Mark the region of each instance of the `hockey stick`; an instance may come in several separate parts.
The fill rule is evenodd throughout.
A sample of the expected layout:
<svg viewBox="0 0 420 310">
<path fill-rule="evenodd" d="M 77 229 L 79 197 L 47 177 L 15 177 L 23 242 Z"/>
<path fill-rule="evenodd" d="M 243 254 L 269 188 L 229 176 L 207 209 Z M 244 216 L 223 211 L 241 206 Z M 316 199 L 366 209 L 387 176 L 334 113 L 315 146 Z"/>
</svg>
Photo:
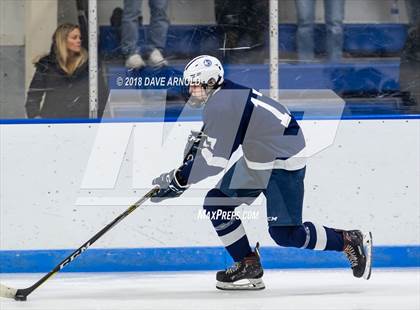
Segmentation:
<svg viewBox="0 0 420 310">
<path fill-rule="evenodd" d="M 16 289 L 9 287 L 0 284 L 0 297 L 13 298 L 18 301 L 26 301 L 28 295 L 32 293 L 36 289 L 45 282 L 51 277 L 62 269 L 74 260 L 91 246 L 95 242 L 102 236 L 121 221 L 135 210 L 148 199 L 150 198 L 159 191 L 159 187 L 156 186 L 135 203 L 106 226 L 85 243 L 57 265 L 57 266 L 37 282 L 31 286 L 27 288 L 21 289 Z"/>
</svg>

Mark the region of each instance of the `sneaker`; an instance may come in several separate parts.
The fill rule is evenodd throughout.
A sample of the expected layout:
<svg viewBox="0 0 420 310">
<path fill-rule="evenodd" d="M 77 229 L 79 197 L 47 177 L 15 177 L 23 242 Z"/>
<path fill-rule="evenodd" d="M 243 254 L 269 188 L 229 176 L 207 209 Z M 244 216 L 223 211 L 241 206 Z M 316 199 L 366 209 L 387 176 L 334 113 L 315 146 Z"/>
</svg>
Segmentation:
<svg viewBox="0 0 420 310">
<path fill-rule="evenodd" d="M 168 64 L 166 59 L 163 56 L 159 49 L 154 49 L 149 56 L 148 60 L 147 61 L 149 66 L 156 67 L 160 67 L 165 66 Z"/>
<path fill-rule="evenodd" d="M 130 69 L 139 69 L 145 67 L 145 63 L 141 55 L 136 53 L 131 55 L 126 59 L 125 66 Z"/>
<path fill-rule="evenodd" d="M 265 288 L 264 282 L 262 280 L 263 273 L 263 269 L 260 261 L 259 248 L 258 242 L 254 251 L 239 262 L 237 262 L 231 267 L 223 271 L 217 272 L 216 277 L 217 283 L 216 288 L 223 290 L 260 290 Z"/>
<path fill-rule="evenodd" d="M 344 247 L 344 251 L 349 261 L 355 277 L 360 278 L 362 277 L 367 280 L 371 277 L 371 267 L 372 245 L 372 236 L 371 231 L 364 236 L 363 236 L 361 231 L 357 230 L 352 230 L 350 231 L 343 231 Z"/>
</svg>

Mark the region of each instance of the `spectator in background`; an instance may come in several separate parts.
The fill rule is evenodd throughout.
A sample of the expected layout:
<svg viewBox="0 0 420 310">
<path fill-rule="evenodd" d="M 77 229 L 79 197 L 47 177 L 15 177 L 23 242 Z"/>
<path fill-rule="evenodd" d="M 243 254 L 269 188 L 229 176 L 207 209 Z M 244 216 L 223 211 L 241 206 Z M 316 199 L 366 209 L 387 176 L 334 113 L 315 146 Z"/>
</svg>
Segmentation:
<svg viewBox="0 0 420 310">
<path fill-rule="evenodd" d="M 340 60 L 342 56 L 343 42 L 343 24 L 345 0 L 324 0 L 324 7 L 326 28 L 327 32 L 326 45 L 327 56 L 329 60 L 334 61 Z M 300 60 L 314 60 L 314 36 L 315 8 L 316 0 L 295 0 L 298 19 L 297 42 L 298 55 Z"/>
<path fill-rule="evenodd" d="M 257 1 L 251 0 L 236 0 L 232 1 L 222 0 L 215 0 L 215 14 L 217 24 L 223 28 L 225 34 L 224 47 L 231 48 L 245 47 L 250 49 L 264 45 L 265 33 L 267 30 L 269 21 L 268 13 L 269 9 L 267 0 L 261 0 Z"/>
<path fill-rule="evenodd" d="M 407 41 L 404 48 L 404 56 L 408 59 L 420 61 L 420 0 L 406 0 L 407 14 L 409 18 L 409 23 L 408 36 Z"/>
<path fill-rule="evenodd" d="M 409 18 L 409 26 L 407 39 L 403 50 L 401 54 L 400 73 L 400 88 L 408 105 L 417 107 L 417 111 L 420 106 L 420 0 L 407 0 L 406 2 L 407 14 Z"/>
<path fill-rule="evenodd" d="M 169 19 L 167 14 L 168 0 L 149 0 L 149 4 L 151 16 L 150 21 L 149 32 L 147 38 L 147 44 L 144 50 L 147 57 L 147 65 L 158 67 L 168 64 L 162 54 L 166 44 L 167 34 L 169 26 Z M 122 51 L 126 58 L 126 67 L 138 69 L 144 67 L 146 64 L 141 55 L 138 43 L 138 22 L 141 12 L 142 0 L 124 0 L 124 7 L 122 21 Z"/>
<path fill-rule="evenodd" d="M 35 63 L 36 71 L 30 85 L 25 106 L 28 118 L 89 118 L 89 79 L 88 54 L 85 49 L 81 46 L 81 35 L 79 26 L 67 23 L 59 26 L 54 33 L 50 53 Z M 102 117 L 107 98 L 107 93 L 103 84 L 103 80 L 100 78 L 98 105 L 98 117 Z"/>
</svg>

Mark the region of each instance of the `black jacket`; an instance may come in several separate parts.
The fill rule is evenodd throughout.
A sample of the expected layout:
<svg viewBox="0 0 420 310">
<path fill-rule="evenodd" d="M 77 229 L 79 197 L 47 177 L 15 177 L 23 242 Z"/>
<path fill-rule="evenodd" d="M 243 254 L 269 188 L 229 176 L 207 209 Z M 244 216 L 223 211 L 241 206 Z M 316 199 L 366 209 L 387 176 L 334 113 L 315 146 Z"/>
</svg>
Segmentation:
<svg viewBox="0 0 420 310">
<path fill-rule="evenodd" d="M 36 71 L 29 88 L 25 105 L 28 118 L 33 118 L 39 116 L 43 118 L 89 118 L 89 75 L 88 62 L 81 66 L 71 75 L 63 71 L 58 64 L 54 52 L 40 59 L 36 64 Z M 108 91 L 104 85 L 102 76 L 99 72 L 98 107 L 98 117 L 102 117 L 108 95 Z M 42 105 L 42 99 L 45 94 L 45 97 Z"/>
</svg>

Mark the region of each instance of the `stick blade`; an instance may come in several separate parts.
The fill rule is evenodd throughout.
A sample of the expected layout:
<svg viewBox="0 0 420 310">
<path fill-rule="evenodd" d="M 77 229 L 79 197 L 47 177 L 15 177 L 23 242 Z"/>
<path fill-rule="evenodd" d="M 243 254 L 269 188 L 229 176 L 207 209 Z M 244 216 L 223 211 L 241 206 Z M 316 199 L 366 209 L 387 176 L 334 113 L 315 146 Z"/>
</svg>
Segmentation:
<svg viewBox="0 0 420 310">
<path fill-rule="evenodd" d="M 9 298 L 10 298 L 14 299 L 16 295 L 17 291 L 16 289 L 0 284 L 0 297 Z"/>
</svg>

